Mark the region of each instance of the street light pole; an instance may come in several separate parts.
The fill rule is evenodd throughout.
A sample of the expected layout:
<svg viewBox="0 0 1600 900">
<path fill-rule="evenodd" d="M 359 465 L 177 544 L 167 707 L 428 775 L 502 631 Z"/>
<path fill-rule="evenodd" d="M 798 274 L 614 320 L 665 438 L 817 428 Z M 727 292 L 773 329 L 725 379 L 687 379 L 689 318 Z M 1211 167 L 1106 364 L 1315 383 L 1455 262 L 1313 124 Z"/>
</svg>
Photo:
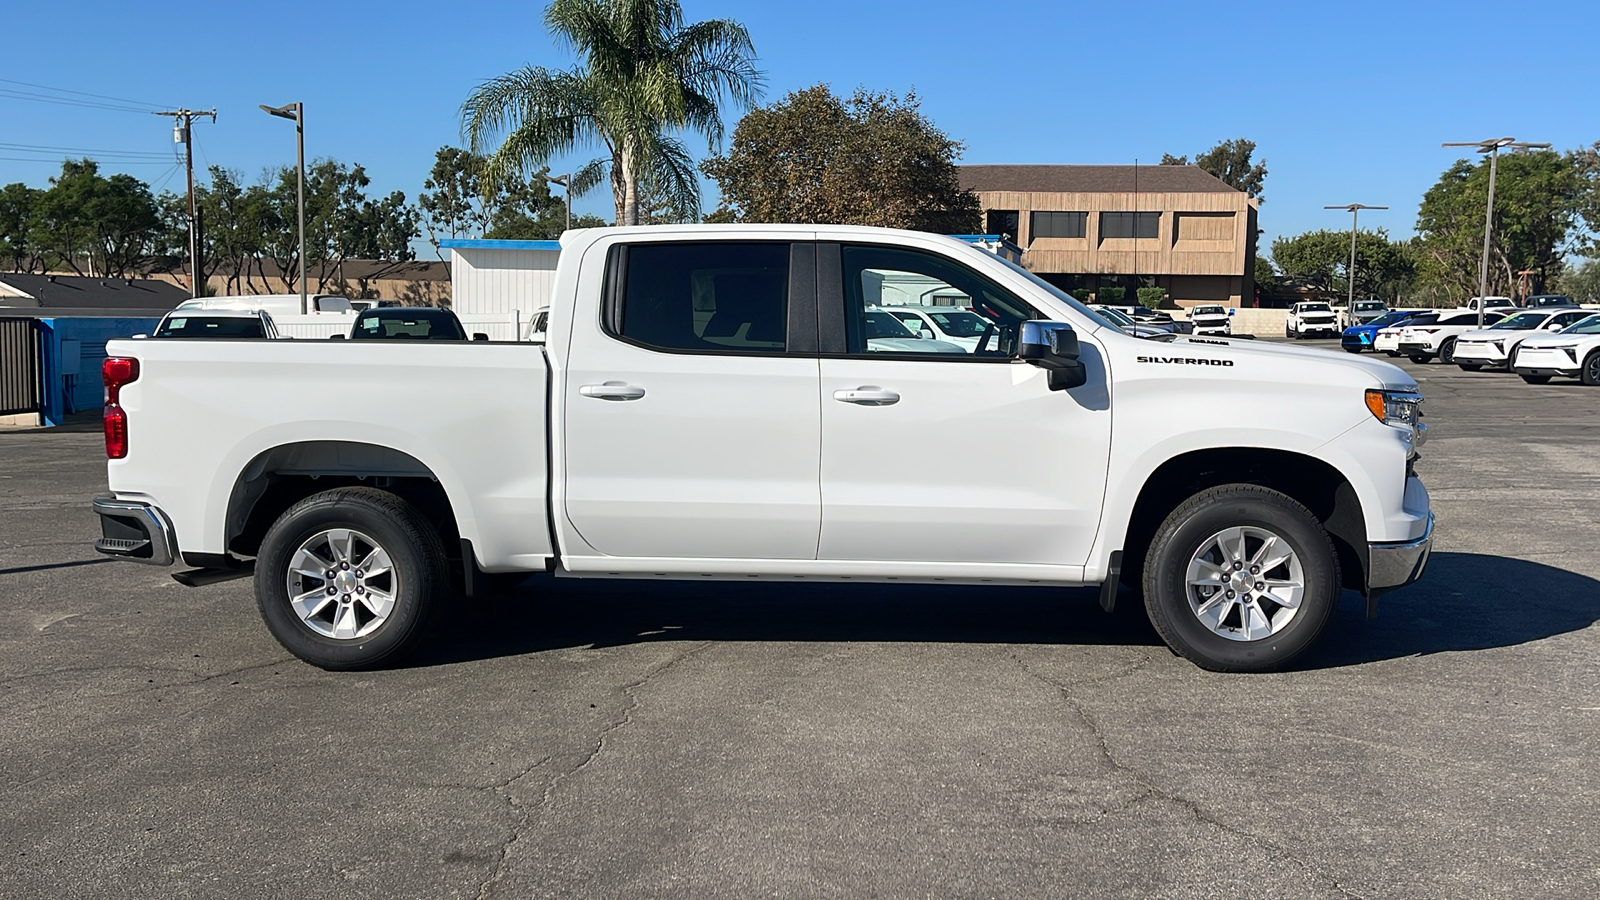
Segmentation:
<svg viewBox="0 0 1600 900">
<path fill-rule="evenodd" d="M 1480 289 L 1478 297 L 1478 325 L 1480 329 L 1484 326 L 1488 268 L 1491 245 L 1492 224 L 1498 152 L 1504 146 L 1520 151 L 1531 149 L 1550 149 L 1550 143 L 1517 142 L 1512 136 L 1475 142 L 1445 142 L 1442 147 L 1474 147 L 1478 153 L 1487 153 L 1490 158 L 1490 166 L 1484 243 L 1480 266 Z"/>
<path fill-rule="evenodd" d="M 1359 211 L 1363 209 L 1380 210 L 1387 210 L 1387 206 L 1373 206 L 1357 203 L 1350 204 L 1325 206 L 1325 209 L 1343 209 L 1349 211 L 1352 215 L 1351 249 L 1349 266 L 1347 270 L 1348 290 L 1347 308 L 1346 313 L 1352 325 L 1356 324 L 1354 320 L 1354 296 L 1356 265 L 1356 257 Z"/>
<path fill-rule="evenodd" d="M 560 177 L 544 176 L 545 180 L 550 183 L 559 185 L 564 188 L 564 194 L 566 217 L 565 230 L 571 230 L 571 213 L 572 209 L 571 182 L 572 175 L 570 173 Z"/>
<path fill-rule="evenodd" d="M 297 141 L 297 204 L 299 260 L 299 286 L 301 315 L 309 313 L 306 283 L 307 260 L 305 234 L 305 204 L 304 193 L 305 171 L 303 125 L 303 103 L 296 102 L 279 107 L 272 107 L 262 104 L 258 106 L 270 115 L 292 120 L 296 123 Z"/>
</svg>

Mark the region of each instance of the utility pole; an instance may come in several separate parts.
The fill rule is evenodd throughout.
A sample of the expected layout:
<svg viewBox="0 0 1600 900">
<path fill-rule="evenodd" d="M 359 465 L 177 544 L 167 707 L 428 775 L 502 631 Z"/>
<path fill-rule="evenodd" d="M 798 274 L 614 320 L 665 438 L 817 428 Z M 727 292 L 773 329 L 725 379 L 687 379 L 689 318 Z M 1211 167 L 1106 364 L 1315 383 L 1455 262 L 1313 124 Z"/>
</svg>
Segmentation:
<svg viewBox="0 0 1600 900">
<path fill-rule="evenodd" d="M 174 118 L 174 142 L 184 144 L 187 187 L 188 229 L 188 251 L 191 279 L 191 297 L 204 297 L 201 268 L 201 231 L 197 213 L 194 189 L 193 164 L 193 147 L 191 127 L 195 118 L 209 116 L 214 124 L 216 120 L 216 109 L 205 111 L 185 109 L 155 112 L 155 114 Z"/>
<path fill-rule="evenodd" d="M 1487 278 L 1491 245 L 1492 224 L 1498 152 L 1503 146 L 1519 151 L 1525 151 L 1529 149 L 1550 149 L 1551 143 L 1517 142 L 1512 136 L 1475 142 L 1448 142 L 1440 145 L 1444 147 L 1475 147 L 1477 152 L 1490 155 L 1490 168 L 1484 242 L 1480 268 L 1480 290 L 1478 300 L 1478 329 L 1484 328 L 1485 311 L 1484 307 L 1487 295 Z"/>
<path fill-rule="evenodd" d="M 1387 206 L 1371 206 L 1358 203 L 1325 206 L 1325 209 L 1343 209 L 1349 211 L 1352 215 L 1351 254 L 1347 274 L 1349 286 L 1346 315 L 1351 324 L 1355 324 L 1354 296 L 1356 265 L 1356 254 L 1359 211 L 1363 209 L 1380 210 L 1387 210 Z"/>
</svg>

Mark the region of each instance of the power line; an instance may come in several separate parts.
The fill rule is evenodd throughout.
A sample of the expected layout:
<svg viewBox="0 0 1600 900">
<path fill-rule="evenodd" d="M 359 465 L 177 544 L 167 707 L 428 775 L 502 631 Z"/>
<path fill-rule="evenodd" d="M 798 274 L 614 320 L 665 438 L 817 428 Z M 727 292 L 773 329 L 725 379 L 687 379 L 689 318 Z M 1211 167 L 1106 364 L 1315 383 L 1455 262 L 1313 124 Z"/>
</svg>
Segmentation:
<svg viewBox="0 0 1600 900">
<path fill-rule="evenodd" d="M 127 105 L 116 105 L 88 100 L 83 100 L 45 95 L 0 88 L 0 98 L 14 99 L 80 108 L 139 113 L 148 113 L 152 109 Z"/>
<path fill-rule="evenodd" d="M 0 156 L 0 160 L 9 161 L 45 163 L 58 165 L 65 160 L 58 157 L 54 158 L 14 157 Z M 105 161 L 114 163 L 119 166 L 126 165 L 171 165 L 165 160 L 117 160 L 113 159 Z"/>
<path fill-rule="evenodd" d="M 67 153 L 80 153 L 111 157 L 119 157 L 131 159 L 148 159 L 158 161 L 170 161 L 174 154 L 155 151 L 119 150 L 100 148 L 90 148 L 6 143 L 0 142 L 0 151 L 20 152 L 44 154 Z"/>
<path fill-rule="evenodd" d="M 167 104 L 153 104 L 129 99 L 59 88 L 9 79 L 0 78 L 0 83 L 14 84 L 54 92 L 71 94 L 103 100 L 108 100 L 153 109 Z"/>
</svg>

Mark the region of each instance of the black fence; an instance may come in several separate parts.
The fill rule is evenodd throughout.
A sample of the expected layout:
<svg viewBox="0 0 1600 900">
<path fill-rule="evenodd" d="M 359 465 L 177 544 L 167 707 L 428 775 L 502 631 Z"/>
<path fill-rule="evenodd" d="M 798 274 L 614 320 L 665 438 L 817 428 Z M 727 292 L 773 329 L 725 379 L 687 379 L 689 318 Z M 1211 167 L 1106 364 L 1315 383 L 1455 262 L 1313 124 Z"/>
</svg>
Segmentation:
<svg viewBox="0 0 1600 900">
<path fill-rule="evenodd" d="M 0 317 L 0 416 L 41 412 L 43 401 L 42 357 L 40 342 L 41 332 L 37 318 Z"/>
</svg>

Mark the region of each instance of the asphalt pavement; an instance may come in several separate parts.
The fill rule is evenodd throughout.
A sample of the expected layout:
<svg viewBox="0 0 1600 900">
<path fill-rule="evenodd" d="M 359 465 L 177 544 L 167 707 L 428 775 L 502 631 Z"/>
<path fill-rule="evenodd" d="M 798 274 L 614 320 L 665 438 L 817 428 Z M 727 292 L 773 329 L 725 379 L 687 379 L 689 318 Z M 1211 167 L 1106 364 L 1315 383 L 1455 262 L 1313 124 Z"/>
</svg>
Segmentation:
<svg viewBox="0 0 1600 900">
<path fill-rule="evenodd" d="M 1089 590 L 532 580 L 510 597 L 460 604 L 424 656 L 403 670 L 327 674 L 288 657 L 259 623 L 248 580 L 184 589 L 163 570 L 96 558 L 88 499 L 105 485 L 99 434 L 94 428 L 0 433 L 0 897 L 685 897 L 1600 897 L 1600 522 L 1600 390 L 1401 362 L 1422 384 L 1432 436 L 1419 466 L 1438 512 L 1436 550 L 1425 582 L 1383 598 L 1374 621 L 1349 593 L 1320 645 L 1287 673 L 1250 676 L 1207 674 L 1171 654 L 1132 611 L 1103 615 Z"/>
</svg>

